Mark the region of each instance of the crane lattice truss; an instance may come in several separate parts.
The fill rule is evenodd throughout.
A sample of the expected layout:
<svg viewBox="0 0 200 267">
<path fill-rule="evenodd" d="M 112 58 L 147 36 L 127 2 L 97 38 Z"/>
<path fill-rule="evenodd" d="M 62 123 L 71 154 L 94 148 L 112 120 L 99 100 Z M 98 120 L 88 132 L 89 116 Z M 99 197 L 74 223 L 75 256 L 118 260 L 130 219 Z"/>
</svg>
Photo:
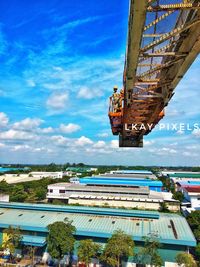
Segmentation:
<svg viewBox="0 0 200 267">
<path fill-rule="evenodd" d="M 124 105 L 122 119 L 122 127 L 119 133 L 119 145 L 122 147 L 143 147 L 143 135 L 147 135 L 155 126 L 164 115 L 164 107 L 167 106 L 174 93 L 175 88 L 199 53 L 200 51 L 200 0 L 187 1 L 171 0 L 131 0 L 130 5 L 128 40 L 124 73 Z"/>
</svg>

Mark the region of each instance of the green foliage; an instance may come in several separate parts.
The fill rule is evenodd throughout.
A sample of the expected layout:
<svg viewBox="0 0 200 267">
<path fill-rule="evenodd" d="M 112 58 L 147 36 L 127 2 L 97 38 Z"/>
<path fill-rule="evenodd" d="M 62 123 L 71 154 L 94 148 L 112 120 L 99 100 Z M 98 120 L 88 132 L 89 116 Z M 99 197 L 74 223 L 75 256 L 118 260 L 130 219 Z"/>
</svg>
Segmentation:
<svg viewBox="0 0 200 267">
<path fill-rule="evenodd" d="M 16 251 L 14 250 L 20 246 L 20 241 L 21 243 L 22 237 L 21 232 L 19 228 L 14 228 L 10 226 L 9 227 L 8 229 L 4 229 L 3 233 L 7 234 L 7 238 L 6 236 L 4 243 L 3 241 L 2 247 L 5 249 L 9 249 L 10 253 L 12 254 Z"/>
<path fill-rule="evenodd" d="M 173 193 L 173 199 L 177 200 L 181 202 L 184 200 L 184 196 L 182 192 L 178 191 L 177 191 Z"/>
<path fill-rule="evenodd" d="M 0 182 L 0 193 L 9 193 L 10 189 L 10 185 L 4 180 L 3 180 L 1 181 Z"/>
<path fill-rule="evenodd" d="M 23 185 L 17 184 L 19 185 L 14 185 L 12 189 L 12 191 L 10 197 L 10 201 L 17 202 L 24 202 L 25 200 L 28 196 L 28 195 L 24 190 L 24 189 Z"/>
<path fill-rule="evenodd" d="M 70 222 L 66 217 L 65 222 L 56 222 L 47 226 L 49 231 L 47 238 L 47 249 L 50 254 L 53 258 L 61 259 L 64 255 L 64 254 L 72 252 L 74 245 L 75 240 L 73 234 L 75 233 L 76 229 L 72 224 L 71 220 Z"/>
<path fill-rule="evenodd" d="M 36 199 L 38 200 L 42 200 L 46 198 L 46 191 L 47 193 L 46 188 L 38 188 L 37 190 L 36 188 L 35 195 Z"/>
<path fill-rule="evenodd" d="M 110 266 L 115 267 L 115 266 L 119 267 L 121 263 L 122 258 L 124 257 L 133 256 L 134 242 L 130 236 L 126 234 L 121 230 L 116 230 L 113 234 L 111 238 L 109 238 L 102 255 L 102 260 Z"/>
<path fill-rule="evenodd" d="M 9 194 L 10 196 L 10 201 L 17 202 L 34 202 L 38 201 L 43 200 L 46 198 L 46 190 L 48 185 L 53 183 L 60 182 L 67 182 L 69 181 L 69 177 L 63 177 L 62 179 L 58 179 L 44 178 L 40 180 L 31 181 L 18 183 L 16 184 L 8 184 L 5 180 L 1 181 L 0 182 L 0 193 Z"/>
<path fill-rule="evenodd" d="M 165 190 L 173 192 L 173 186 L 170 179 L 168 177 L 164 176 L 160 176 L 159 179 L 163 184 L 163 186 Z"/>
<path fill-rule="evenodd" d="M 158 250 L 161 246 L 156 236 L 151 235 L 150 237 L 144 237 L 144 246 L 139 252 L 137 256 L 138 260 L 141 264 L 145 264 L 157 267 L 159 267 L 163 265 L 163 262 L 161 257 L 158 252 Z"/>
<path fill-rule="evenodd" d="M 188 215 L 187 220 L 191 227 L 195 236 L 199 241 L 200 239 L 200 224 L 199 226 L 200 218 L 200 210 L 197 210 L 193 211 Z"/>
<path fill-rule="evenodd" d="M 199 242 L 195 249 L 195 254 L 196 256 L 198 261 L 200 261 L 200 244 Z"/>
<path fill-rule="evenodd" d="M 185 267 L 197 267 L 197 264 L 194 259 L 192 255 L 188 253 L 184 252 L 179 253 L 176 257 L 176 261 L 179 266 L 185 265 L 183 266 Z"/>
<path fill-rule="evenodd" d="M 84 239 L 86 240 L 81 240 L 78 247 L 78 257 L 79 261 L 83 262 L 88 266 L 91 261 L 91 259 L 97 257 L 100 252 L 101 248 L 102 247 L 98 244 L 94 242 L 90 239 Z"/>
<path fill-rule="evenodd" d="M 165 213 L 170 212 L 166 203 L 165 202 L 161 202 L 160 205 L 159 211 L 162 212 L 167 212 Z"/>
</svg>

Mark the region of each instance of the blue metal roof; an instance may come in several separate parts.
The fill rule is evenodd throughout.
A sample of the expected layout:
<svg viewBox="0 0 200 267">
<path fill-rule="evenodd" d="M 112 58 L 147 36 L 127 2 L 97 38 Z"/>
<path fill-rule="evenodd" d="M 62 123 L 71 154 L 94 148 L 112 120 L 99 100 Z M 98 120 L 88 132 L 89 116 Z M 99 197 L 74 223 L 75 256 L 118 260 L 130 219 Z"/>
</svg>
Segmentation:
<svg viewBox="0 0 200 267">
<path fill-rule="evenodd" d="M 21 243 L 25 245 L 30 245 L 39 247 L 43 247 L 46 243 L 46 238 L 44 237 L 39 236 L 23 235 Z"/>
<path fill-rule="evenodd" d="M 152 180 L 149 178 L 130 177 L 118 177 L 120 176 L 116 177 L 112 176 L 113 177 L 107 176 L 103 176 L 103 175 L 101 176 L 95 176 L 80 178 L 81 179 L 85 179 L 85 178 L 89 179 L 102 180 L 108 181 L 110 180 L 112 181 L 118 179 L 116 180 L 120 180 L 120 179 L 124 181 L 146 181 L 144 182 L 149 181 L 156 181 L 154 180 L 156 179 Z"/>
<path fill-rule="evenodd" d="M 141 186 L 149 186 L 162 187 L 163 185 L 161 181 L 155 180 L 150 180 L 146 179 L 142 180 L 124 179 L 121 180 L 112 178 L 108 179 L 110 178 L 92 177 L 87 177 L 85 178 L 81 178 L 79 179 L 80 183 L 85 184 L 93 184 L 110 185 L 124 185 Z"/>
<path fill-rule="evenodd" d="M 144 212 L 138 210 L 138 216 L 134 218 L 126 216 L 122 217 L 111 215 L 111 216 L 99 214 L 87 214 L 62 211 L 46 211 L 46 209 L 42 210 L 41 205 L 34 204 L 35 207 L 40 206 L 39 209 L 24 209 L 18 205 L 18 208 L 13 208 L 12 204 L 10 208 L 6 207 L 2 207 L 1 203 L 0 212 L 0 228 L 6 228 L 10 225 L 15 226 L 19 226 L 22 230 L 47 233 L 47 227 L 48 225 L 57 221 L 63 221 L 67 218 L 72 221 L 77 230 L 76 233 L 77 236 L 89 236 L 94 237 L 109 238 L 115 230 L 120 229 L 131 235 L 134 240 L 139 241 L 143 240 L 143 237 L 148 235 L 151 233 L 156 233 L 163 244 L 173 244 L 187 246 L 196 246 L 196 241 L 192 232 L 184 217 L 176 214 L 164 213 L 159 213 L 159 218 L 155 219 L 151 218 L 144 218 L 139 216 Z M 30 242 L 42 243 L 44 239 L 37 237 L 40 239 L 25 239 L 25 241 Z M 171 225 L 171 220 L 173 222 L 176 233 L 176 236 Z M 33 205 L 29 205 L 33 208 Z"/>
</svg>

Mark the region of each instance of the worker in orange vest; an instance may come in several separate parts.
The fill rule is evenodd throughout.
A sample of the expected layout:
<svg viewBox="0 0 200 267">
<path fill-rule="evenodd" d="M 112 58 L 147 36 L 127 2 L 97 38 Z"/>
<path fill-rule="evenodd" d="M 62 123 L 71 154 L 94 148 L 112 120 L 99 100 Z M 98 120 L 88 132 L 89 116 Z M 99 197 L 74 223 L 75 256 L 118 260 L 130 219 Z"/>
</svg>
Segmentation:
<svg viewBox="0 0 200 267">
<path fill-rule="evenodd" d="M 112 99 L 113 109 L 114 113 L 119 112 L 119 106 L 120 98 L 120 94 L 117 92 L 118 88 L 116 85 L 113 87 L 113 92 Z"/>
</svg>

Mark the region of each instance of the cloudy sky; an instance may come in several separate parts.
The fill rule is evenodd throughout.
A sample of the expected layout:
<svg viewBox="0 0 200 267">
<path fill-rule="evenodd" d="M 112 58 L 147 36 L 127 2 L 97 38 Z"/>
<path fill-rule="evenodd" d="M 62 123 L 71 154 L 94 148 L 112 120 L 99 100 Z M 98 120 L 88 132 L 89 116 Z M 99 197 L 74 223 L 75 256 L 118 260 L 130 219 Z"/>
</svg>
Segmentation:
<svg viewBox="0 0 200 267">
<path fill-rule="evenodd" d="M 159 129 L 159 125 L 150 135 L 145 137 L 144 148 L 118 148 L 118 137 L 112 136 L 107 115 L 108 107 L 108 97 L 112 92 L 113 84 L 122 85 L 122 75 L 126 45 L 128 10 L 128 0 L 103 0 L 99 1 L 87 0 L 75 0 L 71 1 L 59 0 L 1 0 L 0 5 L 0 146 L 0 163 L 45 163 L 82 162 L 91 164 L 160 165 L 200 165 L 199 153 L 200 149 L 200 130 L 194 128 L 192 124 L 196 123 L 200 126 L 200 57 L 196 60 L 184 78 L 178 86 L 175 94 L 166 111 L 166 117 L 160 122 L 166 124 L 183 123 L 185 128 L 189 125 L 190 129 Z"/>
</svg>

